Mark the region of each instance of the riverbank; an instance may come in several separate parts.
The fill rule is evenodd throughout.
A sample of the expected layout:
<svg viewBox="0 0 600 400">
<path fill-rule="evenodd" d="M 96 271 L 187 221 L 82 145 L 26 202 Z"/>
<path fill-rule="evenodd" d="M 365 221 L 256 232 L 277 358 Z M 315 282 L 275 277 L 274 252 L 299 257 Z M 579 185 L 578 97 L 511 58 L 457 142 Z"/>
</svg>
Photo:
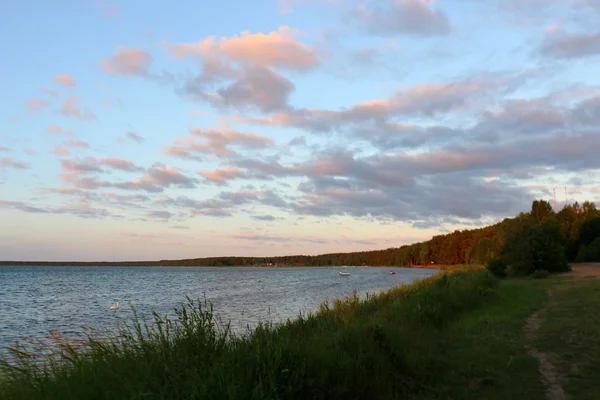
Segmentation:
<svg viewBox="0 0 600 400">
<path fill-rule="evenodd" d="M 532 345 L 537 351 L 560 354 L 571 345 L 558 333 L 579 326 L 580 316 L 588 318 L 585 334 L 575 336 L 584 346 L 578 354 L 582 359 L 574 389 L 565 382 L 562 386 L 567 393 L 599 393 L 594 385 L 593 372 L 600 357 L 592 333 L 599 328 L 592 311 L 598 309 L 600 280 L 563 278 L 507 280 L 499 282 L 482 269 L 461 269 L 452 273 L 446 273 L 363 300 L 354 297 L 323 306 L 317 314 L 303 317 L 277 327 L 262 326 L 243 338 L 232 338 L 213 320 L 211 310 L 195 304 L 180 311 L 178 323 L 158 318 L 146 334 L 142 326 L 110 341 L 91 341 L 91 350 L 84 354 L 67 345 L 63 347 L 66 363 L 52 365 L 48 374 L 36 368 L 36 364 L 24 356 L 19 369 L 4 368 L 6 376 L 0 385 L 0 397 L 9 399 L 40 398 L 149 398 L 313 399 L 393 399 L 398 398 L 543 399 L 547 386 L 538 369 L 538 360 L 531 352 Z M 539 330 L 526 336 L 523 329 L 532 314 L 545 309 L 540 316 Z M 549 307 L 548 291 L 551 287 L 566 308 Z M 588 313 L 572 312 L 571 308 L 588 301 L 590 308 Z M 545 313 L 557 313 L 559 319 L 544 319 Z"/>
</svg>

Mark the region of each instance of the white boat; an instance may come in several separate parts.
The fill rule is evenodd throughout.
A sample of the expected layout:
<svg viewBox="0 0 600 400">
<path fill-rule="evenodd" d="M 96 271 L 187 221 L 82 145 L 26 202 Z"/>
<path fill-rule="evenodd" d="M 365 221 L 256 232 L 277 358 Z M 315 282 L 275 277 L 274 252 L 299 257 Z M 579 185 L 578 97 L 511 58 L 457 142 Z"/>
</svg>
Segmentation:
<svg viewBox="0 0 600 400">
<path fill-rule="evenodd" d="M 350 276 L 351 274 L 347 272 L 340 272 L 342 271 L 339 272 L 341 276 Z"/>
</svg>

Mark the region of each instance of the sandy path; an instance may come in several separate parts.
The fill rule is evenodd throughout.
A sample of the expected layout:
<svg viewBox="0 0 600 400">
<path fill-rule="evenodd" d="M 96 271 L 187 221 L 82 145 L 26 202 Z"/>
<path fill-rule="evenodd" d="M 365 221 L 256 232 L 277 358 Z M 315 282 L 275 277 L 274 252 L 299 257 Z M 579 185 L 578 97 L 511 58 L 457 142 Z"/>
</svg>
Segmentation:
<svg viewBox="0 0 600 400">
<path fill-rule="evenodd" d="M 576 264 L 572 264 L 572 271 L 562 275 L 566 276 L 578 277 L 581 278 L 591 276 L 600 277 L 600 263 L 578 263 Z"/>
<path fill-rule="evenodd" d="M 536 358 L 539 362 L 539 369 L 542 382 L 546 389 L 546 397 L 550 400 L 562 400 L 566 399 L 565 393 L 562 384 L 563 379 L 555 365 L 552 362 L 552 354 L 542 352 L 536 348 L 533 344 L 536 338 L 537 332 L 541 324 L 542 316 L 551 305 L 551 298 L 547 306 L 531 315 L 528 319 L 524 329 L 525 334 L 529 343 L 526 346 L 528 354 Z M 551 291 L 548 296 L 551 297 Z"/>
</svg>

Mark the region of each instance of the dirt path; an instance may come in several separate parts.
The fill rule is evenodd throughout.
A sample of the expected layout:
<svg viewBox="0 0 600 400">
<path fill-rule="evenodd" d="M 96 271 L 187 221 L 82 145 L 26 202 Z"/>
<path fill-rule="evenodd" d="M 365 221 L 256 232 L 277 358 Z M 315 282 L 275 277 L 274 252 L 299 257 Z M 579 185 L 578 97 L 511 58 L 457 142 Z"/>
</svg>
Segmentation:
<svg viewBox="0 0 600 400">
<path fill-rule="evenodd" d="M 551 299 L 549 305 L 538 311 L 529 317 L 524 329 L 526 337 L 529 343 L 526 347 L 528 354 L 539 360 L 539 369 L 542 382 L 546 388 L 546 395 L 549 400 L 561 400 L 566 399 L 565 393 L 562 385 L 563 379 L 555 366 L 552 362 L 552 354 L 542 352 L 535 348 L 533 343 L 535 342 L 537 332 L 541 323 L 541 317 L 546 311 L 551 304 Z M 551 297 L 551 291 L 548 296 Z"/>
<path fill-rule="evenodd" d="M 572 271 L 562 275 L 573 277 L 582 278 L 591 276 L 600 277 L 600 263 L 580 263 L 576 264 L 571 264 Z"/>
</svg>

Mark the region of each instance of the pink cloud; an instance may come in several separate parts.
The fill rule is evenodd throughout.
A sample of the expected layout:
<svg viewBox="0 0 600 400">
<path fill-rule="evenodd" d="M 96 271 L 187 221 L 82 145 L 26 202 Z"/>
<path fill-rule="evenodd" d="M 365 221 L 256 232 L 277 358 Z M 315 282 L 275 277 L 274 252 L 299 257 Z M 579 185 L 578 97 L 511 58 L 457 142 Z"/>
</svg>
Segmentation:
<svg viewBox="0 0 600 400">
<path fill-rule="evenodd" d="M 10 151 L 7 147 L 1 146 L 0 147 L 0 152 L 6 152 Z"/>
<path fill-rule="evenodd" d="M 131 75 L 148 75 L 148 68 L 154 58 L 145 50 L 132 48 L 119 47 L 111 58 L 103 60 L 102 65 L 102 69 L 109 74 L 122 76 Z"/>
<path fill-rule="evenodd" d="M 52 125 L 47 128 L 47 132 L 53 134 L 58 134 L 62 133 L 62 129 L 60 126 L 54 125 Z"/>
<path fill-rule="evenodd" d="M 76 80 L 70 75 L 66 73 L 62 73 L 64 74 L 60 74 L 53 77 L 53 82 L 59 84 L 72 88 L 76 86 L 77 84 Z"/>
<path fill-rule="evenodd" d="M 197 154 L 213 154 L 219 157 L 225 157 L 237 154 L 230 147 L 232 146 L 255 149 L 267 148 L 273 145 L 274 141 L 269 137 L 251 133 L 241 132 L 228 128 L 207 130 L 203 129 L 194 128 L 190 130 L 193 136 L 204 139 L 204 142 L 197 142 L 192 138 L 176 139 L 176 144 L 165 149 L 164 154 L 166 155 L 185 158 L 198 159 Z"/>
<path fill-rule="evenodd" d="M 27 169 L 30 167 L 29 164 L 23 162 L 17 161 L 15 161 L 11 158 L 5 157 L 0 160 L 0 166 L 3 168 L 8 168 L 23 169 Z"/>
<path fill-rule="evenodd" d="M 218 56 L 240 63 L 270 67 L 280 67 L 304 70 L 309 69 L 317 65 L 319 61 L 318 56 L 315 50 L 297 41 L 291 28 L 282 25 L 276 32 L 253 34 L 246 30 L 240 35 L 229 38 L 225 37 L 218 39 L 210 37 L 193 44 L 182 44 L 170 45 L 169 49 L 176 58 L 195 56 L 203 58 L 208 58 Z"/>
<path fill-rule="evenodd" d="M 220 168 L 213 170 L 198 170 L 197 173 L 203 176 L 207 181 L 218 184 L 225 184 L 229 180 L 243 178 L 247 175 L 243 171 L 238 169 L 234 167 L 226 167 L 224 168 Z"/>
<path fill-rule="evenodd" d="M 97 3 L 104 16 L 108 17 L 109 18 L 118 18 L 120 15 L 120 10 L 118 5 L 109 3 L 108 1 L 104 0 L 97 0 Z"/>
<path fill-rule="evenodd" d="M 37 99 L 33 98 L 33 99 L 26 100 L 25 107 L 28 111 L 33 112 L 38 111 L 48 106 L 49 104 L 50 103 L 46 100 L 42 99 Z"/>
<path fill-rule="evenodd" d="M 81 110 L 81 99 L 74 97 L 65 100 L 62 105 L 60 113 L 66 116 L 71 116 L 81 120 L 87 120 L 96 118 L 94 114 L 90 113 L 91 112 Z"/>
<path fill-rule="evenodd" d="M 158 164 L 148 170 L 147 174 L 138 180 L 129 181 L 111 184 L 115 187 L 126 190 L 143 190 L 149 192 L 162 192 L 165 188 L 173 186 L 181 188 L 194 188 L 198 180 L 194 178 L 190 178 L 181 173 L 179 169 L 174 167 L 167 167 L 161 164 Z"/>
<path fill-rule="evenodd" d="M 112 157 L 110 158 L 104 158 L 99 160 L 100 165 L 108 166 L 112 168 L 124 171 L 142 171 L 145 169 L 142 167 L 140 167 L 134 164 L 133 162 Z"/>
<path fill-rule="evenodd" d="M 70 154 L 69 150 L 63 147 L 59 146 L 56 147 L 49 152 L 52 154 L 54 154 L 60 156 L 65 156 Z"/>
</svg>

